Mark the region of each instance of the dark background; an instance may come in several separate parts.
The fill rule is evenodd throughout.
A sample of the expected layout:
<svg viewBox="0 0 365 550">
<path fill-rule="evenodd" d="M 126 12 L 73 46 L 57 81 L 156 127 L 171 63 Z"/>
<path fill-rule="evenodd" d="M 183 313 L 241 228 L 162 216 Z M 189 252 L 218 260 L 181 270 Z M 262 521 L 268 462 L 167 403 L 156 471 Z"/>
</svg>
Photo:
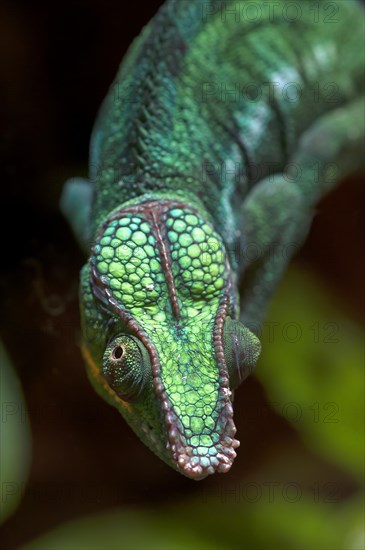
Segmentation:
<svg viewBox="0 0 365 550">
<path fill-rule="evenodd" d="M 65 178 L 86 175 L 89 139 L 96 112 L 112 81 L 126 49 L 143 25 L 153 16 L 161 1 L 131 2 L 70 1 L 50 2 L 3 2 L 0 8 L 1 152 L 1 334 L 22 382 L 30 417 L 33 442 L 33 458 L 27 491 L 18 510 L 2 529 L 3 548 L 12 548 L 71 518 L 113 506 L 150 506 L 175 500 L 183 495 L 200 491 L 200 485 L 178 475 L 146 449 L 112 407 L 103 402 L 89 385 L 79 348 L 78 275 L 84 258 L 58 208 L 59 195 Z M 365 189 L 359 174 L 348 179 L 320 204 L 309 239 L 296 261 L 308 265 L 342 303 L 349 316 L 362 323 L 364 262 L 361 252 Z M 301 452 L 301 444 L 292 426 L 271 409 L 261 385 L 253 376 L 237 393 L 235 418 L 243 450 L 230 475 L 231 480 L 249 476 L 270 452 L 274 440 L 280 437 Z M 263 412 L 249 425 L 244 421 L 252 407 Z M 204 490 L 214 489 L 218 476 L 204 481 Z M 351 481 L 344 478 L 345 491 L 352 492 Z"/>
</svg>

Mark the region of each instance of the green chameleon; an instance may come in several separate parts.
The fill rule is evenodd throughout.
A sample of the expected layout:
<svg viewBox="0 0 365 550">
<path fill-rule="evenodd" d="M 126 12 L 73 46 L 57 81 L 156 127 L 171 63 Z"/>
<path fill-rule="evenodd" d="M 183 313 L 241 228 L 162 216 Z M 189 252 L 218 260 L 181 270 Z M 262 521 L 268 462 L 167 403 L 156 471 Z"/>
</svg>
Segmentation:
<svg viewBox="0 0 365 550">
<path fill-rule="evenodd" d="M 250 373 L 261 351 L 254 329 L 262 319 L 269 300 L 290 258 L 307 235 L 318 201 L 347 173 L 362 166 L 364 137 L 364 87 L 364 8 L 358 0 L 275 2 L 168 0 L 132 44 L 97 117 L 91 140 L 90 182 L 74 178 L 66 183 L 60 204 L 90 258 L 81 272 L 80 295 L 84 354 L 90 379 L 99 394 L 117 408 L 135 432 L 162 460 L 189 478 L 200 479 L 216 472 L 228 472 L 234 460 L 239 443 L 233 419 L 233 392 Z"/>
</svg>

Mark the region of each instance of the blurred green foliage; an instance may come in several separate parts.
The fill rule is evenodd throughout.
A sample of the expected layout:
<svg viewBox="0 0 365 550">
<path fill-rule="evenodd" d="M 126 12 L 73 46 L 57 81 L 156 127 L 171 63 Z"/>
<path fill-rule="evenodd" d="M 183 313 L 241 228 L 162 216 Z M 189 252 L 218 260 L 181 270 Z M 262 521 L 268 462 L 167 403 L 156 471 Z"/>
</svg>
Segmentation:
<svg viewBox="0 0 365 550">
<path fill-rule="evenodd" d="M 12 365 L 1 341 L 0 342 L 0 394 L 1 416 L 0 447 L 0 478 L 1 494 L 0 523 L 4 522 L 14 511 L 20 501 L 24 491 L 24 485 L 28 475 L 31 452 L 31 439 L 27 412 L 20 384 Z"/>
<path fill-rule="evenodd" d="M 67 524 L 25 547 L 29 550 L 63 550 L 71 548 L 77 550 L 85 549 L 132 550 L 149 549 L 164 550 L 211 550 L 248 548 L 254 550 L 291 548 L 301 550 L 325 548 L 345 548 L 349 550 L 362 548 L 360 537 L 360 519 L 352 515 L 352 510 L 345 508 L 336 515 L 330 513 L 329 505 L 313 506 L 312 502 L 303 501 L 294 506 L 288 503 L 272 505 L 259 503 L 239 506 L 232 504 L 218 506 L 208 499 L 205 503 L 195 500 L 155 511 L 136 512 L 125 510 L 117 510 L 96 516 L 91 516 Z M 340 521 L 342 515 L 350 516 L 347 522 Z"/>
<path fill-rule="evenodd" d="M 262 328 L 263 353 L 256 374 L 264 385 L 271 401 L 277 403 L 277 410 L 285 415 L 300 432 L 307 445 L 327 459 L 343 467 L 356 476 L 361 477 L 364 472 L 364 345 L 362 330 L 347 318 L 325 291 L 305 271 L 292 268 L 276 293 L 267 320 Z"/>
<path fill-rule="evenodd" d="M 307 450 L 322 458 L 328 466 L 340 468 L 360 488 L 363 482 L 364 408 L 363 340 L 361 331 L 344 315 L 341 307 L 333 303 L 333 298 L 303 269 L 291 268 L 277 292 L 266 320 L 260 329 L 263 346 L 263 353 L 257 369 L 257 375 L 264 386 L 272 407 L 287 419 L 298 432 Z M 156 509 L 134 510 L 120 509 L 68 523 L 26 546 L 30 549 L 104 548 L 109 549 L 232 549 L 239 548 L 262 549 L 364 549 L 363 502 L 360 491 L 335 503 L 329 498 L 316 498 L 309 486 L 300 489 L 300 495 L 288 492 L 285 498 L 268 498 L 250 499 L 243 496 L 242 487 L 231 486 L 231 499 L 204 491 L 203 480 L 200 496 Z M 290 468 L 291 456 L 281 449 L 282 470 Z"/>
</svg>

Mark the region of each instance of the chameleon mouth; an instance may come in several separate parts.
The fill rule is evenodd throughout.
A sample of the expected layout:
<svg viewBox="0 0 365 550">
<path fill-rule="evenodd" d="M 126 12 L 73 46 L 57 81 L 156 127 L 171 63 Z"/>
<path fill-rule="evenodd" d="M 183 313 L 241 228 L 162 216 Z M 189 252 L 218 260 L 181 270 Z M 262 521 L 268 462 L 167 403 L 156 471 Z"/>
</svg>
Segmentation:
<svg viewBox="0 0 365 550">
<path fill-rule="evenodd" d="M 218 400 L 220 410 L 216 425 L 212 433 L 216 435 L 216 440 L 210 445 L 199 446 L 192 444 L 191 437 L 186 436 L 184 427 L 174 410 L 161 383 L 157 381 L 156 388 L 161 400 L 162 406 L 165 413 L 165 420 L 167 431 L 167 438 L 166 449 L 177 470 L 184 475 L 192 479 L 199 480 L 215 473 L 225 473 L 229 471 L 237 455 L 235 449 L 240 446 L 240 442 L 235 438 L 236 428 L 233 419 L 233 407 L 230 399 L 232 394 L 228 386 L 228 378 L 221 375 L 221 383 Z"/>
<path fill-rule="evenodd" d="M 216 443 L 209 447 L 205 446 L 197 447 L 191 444 L 191 443 L 178 428 L 179 422 L 175 413 L 171 410 L 166 416 L 166 421 L 168 429 L 168 442 L 167 447 L 170 451 L 174 462 L 182 474 L 192 479 L 199 480 L 215 473 L 225 473 L 229 471 L 236 457 L 235 449 L 239 447 L 240 443 L 234 436 L 236 432 L 236 428 L 233 421 L 233 410 L 231 402 L 229 400 L 224 406 L 219 417 L 220 425 L 222 426 L 220 438 Z"/>
</svg>

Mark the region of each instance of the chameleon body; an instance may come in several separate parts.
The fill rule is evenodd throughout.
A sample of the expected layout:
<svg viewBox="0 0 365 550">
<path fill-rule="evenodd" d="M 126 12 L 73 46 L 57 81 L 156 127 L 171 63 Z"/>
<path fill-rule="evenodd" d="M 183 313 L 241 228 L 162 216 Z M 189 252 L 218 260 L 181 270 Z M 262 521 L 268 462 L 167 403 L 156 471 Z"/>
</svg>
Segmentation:
<svg viewBox="0 0 365 550">
<path fill-rule="evenodd" d="M 80 295 L 84 353 L 90 378 L 99 394 L 118 409 L 139 437 L 168 464 L 190 478 L 200 479 L 215 472 L 226 472 L 231 467 L 239 444 L 233 420 L 232 393 L 254 366 L 261 349 L 254 328 L 262 319 L 268 301 L 287 264 L 307 234 L 319 199 L 344 175 L 360 166 L 364 134 L 363 79 L 364 53 L 360 43 L 364 29 L 362 5 L 351 0 L 336 2 L 334 15 L 326 11 L 328 3 L 278 0 L 271 11 L 267 2 L 256 1 L 256 18 L 246 2 L 181 1 L 167 1 L 131 46 L 98 115 L 91 141 L 90 182 L 74 179 L 67 182 L 61 205 L 90 258 L 81 273 Z M 242 252 L 255 245 L 255 256 Z"/>
</svg>

